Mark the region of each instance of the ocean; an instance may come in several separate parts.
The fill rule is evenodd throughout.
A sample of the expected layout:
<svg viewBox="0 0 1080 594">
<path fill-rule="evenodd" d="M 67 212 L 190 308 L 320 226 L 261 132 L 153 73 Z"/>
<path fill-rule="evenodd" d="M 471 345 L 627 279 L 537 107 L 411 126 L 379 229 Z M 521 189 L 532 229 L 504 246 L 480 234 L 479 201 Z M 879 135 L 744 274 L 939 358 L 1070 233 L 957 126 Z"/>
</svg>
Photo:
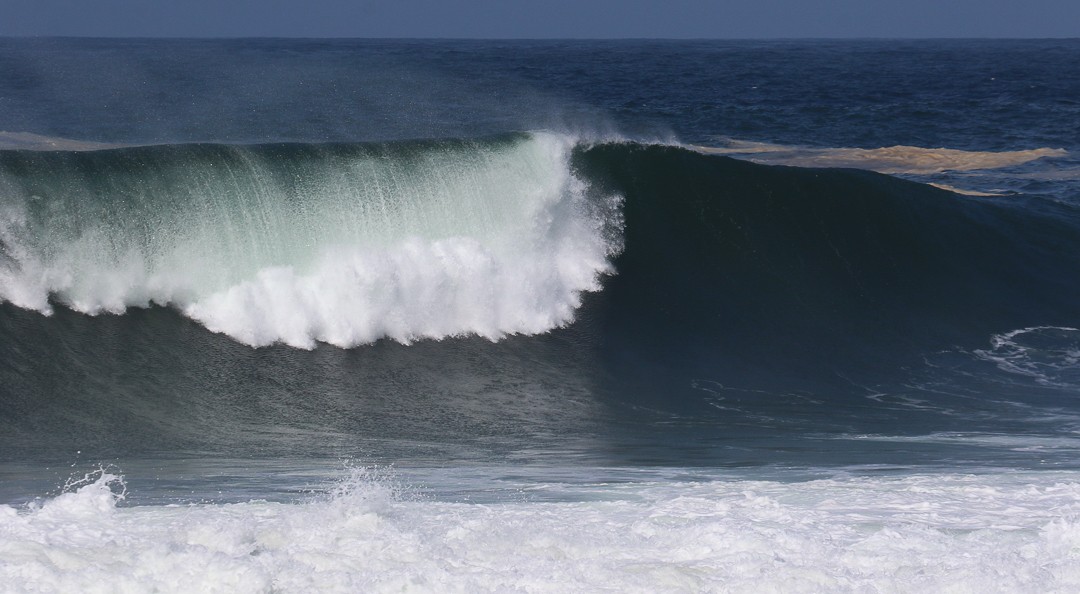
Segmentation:
<svg viewBox="0 0 1080 594">
<path fill-rule="evenodd" d="M 1080 40 L 658 41 L 190 40 L 0 38 L 0 592 L 1074 592 L 1080 589 Z"/>
</svg>

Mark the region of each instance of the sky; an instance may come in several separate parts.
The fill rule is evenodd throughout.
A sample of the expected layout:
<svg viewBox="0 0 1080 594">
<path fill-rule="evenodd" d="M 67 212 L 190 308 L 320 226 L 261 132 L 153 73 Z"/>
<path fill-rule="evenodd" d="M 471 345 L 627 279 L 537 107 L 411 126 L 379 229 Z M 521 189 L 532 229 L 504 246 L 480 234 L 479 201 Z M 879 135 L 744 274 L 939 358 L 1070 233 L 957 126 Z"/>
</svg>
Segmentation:
<svg viewBox="0 0 1080 594">
<path fill-rule="evenodd" d="M 190 37 L 336 37 L 447 38 L 827 38 L 1022 37 L 1080 37 L 1080 0 L 0 0 L 0 36 Z"/>
</svg>

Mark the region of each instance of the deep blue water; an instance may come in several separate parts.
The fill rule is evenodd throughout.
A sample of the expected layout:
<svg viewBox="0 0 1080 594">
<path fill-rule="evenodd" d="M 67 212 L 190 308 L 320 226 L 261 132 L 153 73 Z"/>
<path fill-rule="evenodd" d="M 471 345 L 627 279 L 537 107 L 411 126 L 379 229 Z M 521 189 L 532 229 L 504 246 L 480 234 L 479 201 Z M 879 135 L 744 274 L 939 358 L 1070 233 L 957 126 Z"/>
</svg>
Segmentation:
<svg viewBox="0 0 1080 594">
<path fill-rule="evenodd" d="M 689 467 L 758 476 L 837 469 L 1076 469 L 1080 420 L 1080 159 L 1080 41 L 493 42 L 241 40 L 223 41 L 0 39 L 0 319 L 0 478 L 0 500 L 20 500 L 40 494 L 72 466 L 111 464 L 128 472 L 134 502 L 190 492 L 197 497 L 274 497 L 301 489 L 309 477 L 295 468 L 337 468 L 345 460 L 410 468 L 480 465 L 593 469 Z"/>
</svg>

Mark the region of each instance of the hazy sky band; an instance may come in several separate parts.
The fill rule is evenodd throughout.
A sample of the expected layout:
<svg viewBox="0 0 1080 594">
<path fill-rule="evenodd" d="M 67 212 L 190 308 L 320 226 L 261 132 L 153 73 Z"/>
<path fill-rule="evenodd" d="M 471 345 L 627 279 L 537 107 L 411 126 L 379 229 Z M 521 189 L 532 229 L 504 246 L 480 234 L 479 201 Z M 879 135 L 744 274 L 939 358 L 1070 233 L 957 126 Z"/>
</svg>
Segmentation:
<svg viewBox="0 0 1080 594">
<path fill-rule="evenodd" d="M 511 38 L 789 38 L 1056 37 L 1080 37 L 1080 3 L 1076 0 L 781 0 L 304 0 L 95 0 L 6 0 L 0 16 L 0 36 L 174 37 L 270 37 Z"/>
</svg>

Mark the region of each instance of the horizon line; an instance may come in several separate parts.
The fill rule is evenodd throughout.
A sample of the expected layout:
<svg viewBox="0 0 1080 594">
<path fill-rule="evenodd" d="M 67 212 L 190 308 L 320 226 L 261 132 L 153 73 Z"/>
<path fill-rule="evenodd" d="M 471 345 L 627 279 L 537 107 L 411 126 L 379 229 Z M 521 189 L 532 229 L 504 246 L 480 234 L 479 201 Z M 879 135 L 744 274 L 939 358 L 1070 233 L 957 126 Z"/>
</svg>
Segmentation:
<svg viewBox="0 0 1080 594">
<path fill-rule="evenodd" d="M 81 35 L 25 34 L 0 34 L 0 39 L 80 39 L 103 40 L 311 40 L 334 41 L 492 41 L 504 42 L 526 41 L 669 41 L 673 42 L 712 41 L 1035 41 L 1044 40 L 1067 41 L 1080 41 L 1080 36 L 1018 36 L 1014 37 L 978 36 L 957 36 L 953 37 L 935 36 L 804 36 L 724 37 L 521 37 L 467 37 L 445 36 L 414 37 L 398 36 L 358 36 L 352 37 L 328 36 L 280 35 L 159 35 L 155 36 L 135 35 Z"/>
</svg>

